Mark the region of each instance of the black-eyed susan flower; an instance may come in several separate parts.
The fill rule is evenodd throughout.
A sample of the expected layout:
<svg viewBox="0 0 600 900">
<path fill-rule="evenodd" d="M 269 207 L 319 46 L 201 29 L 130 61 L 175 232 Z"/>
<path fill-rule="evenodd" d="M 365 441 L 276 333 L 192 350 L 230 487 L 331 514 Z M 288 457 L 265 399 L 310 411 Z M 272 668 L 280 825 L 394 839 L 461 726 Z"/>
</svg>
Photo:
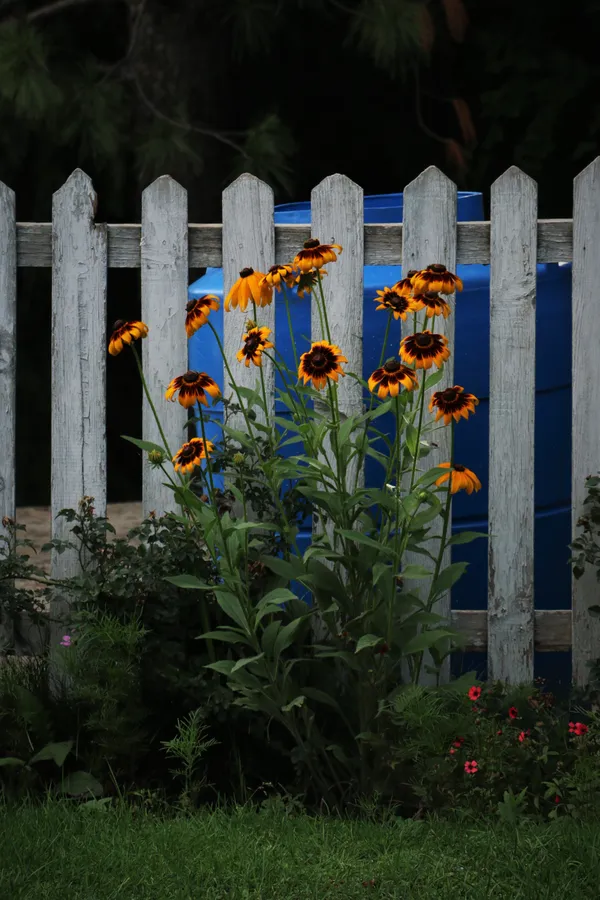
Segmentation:
<svg viewBox="0 0 600 900">
<path fill-rule="evenodd" d="M 450 352 L 447 346 L 448 340 L 445 335 L 435 334 L 428 330 L 404 337 L 400 344 L 400 354 L 405 363 L 414 363 L 416 369 L 429 369 L 434 364 L 440 369 L 445 360 L 449 358 Z"/>
<path fill-rule="evenodd" d="M 263 281 L 264 273 L 256 272 L 250 266 L 240 270 L 240 276 L 231 288 L 225 300 L 225 311 L 239 307 L 245 312 L 249 302 L 253 301 L 257 306 L 266 306 L 272 302 L 272 287 Z"/>
<path fill-rule="evenodd" d="M 186 315 L 185 326 L 188 339 L 202 326 L 206 323 L 209 313 L 213 310 L 219 309 L 220 303 L 219 298 L 211 294 L 207 294 L 202 297 L 191 300 L 186 304 Z"/>
<path fill-rule="evenodd" d="M 243 345 L 237 354 L 237 360 L 244 363 L 247 368 L 251 362 L 256 366 L 261 366 L 262 362 L 262 354 L 265 349 L 273 348 L 274 344 L 267 339 L 272 330 L 266 326 L 255 327 L 249 327 L 247 332 L 243 336 Z"/>
<path fill-rule="evenodd" d="M 337 382 L 338 374 L 345 375 L 340 364 L 348 361 L 346 357 L 342 355 L 340 348 L 326 341 L 320 341 L 312 344 L 310 350 L 301 355 L 298 373 L 298 378 L 304 378 L 305 385 L 309 380 L 318 391 L 327 384 L 327 377 Z"/>
<path fill-rule="evenodd" d="M 414 294 L 412 301 L 416 311 L 426 310 L 426 317 L 428 318 L 442 315 L 445 319 L 451 314 L 451 307 L 438 293 L 431 291 Z"/>
<path fill-rule="evenodd" d="M 417 311 L 409 294 L 399 292 L 392 288 L 385 287 L 383 291 L 377 290 L 377 296 L 373 301 L 377 303 L 376 310 L 387 310 L 392 312 L 395 319 L 401 319 L 405 322 L 409 312 L 411 313 Z"/>
<path fill-rule="evenodd" d="M 460 278 L 456 275 L 448 271 L 444 265 L 438 264 L 432 264 L 417 273 L 414 277 L 412 282 L 412 286 L 415 293 L 434 292 L 439 292 L 447 294 L 452 294 L 457 290 L 462 292 L 463 284 Z"/>
<path fill-rule="evenodd" d="M 440 468 L 447 468 L 453 470 L 444 474 L 435 481 L 436 485 L 440 486 L 450 478 L 450 489 L 452 495 L 463 489 L 469 494 L 481 490 L 481 483 L 475 474 L 467 468 L 461 465 L 448 462 L 439 463 Z"/>
<path fill-rule="evenodd" d="M 286 282 L 288 287 L 297 289 L 298 297 L 304 297 L 305 294 L 311 294 L 318 282 L 319 278 L 327 275 L 327 271 L 323 268 L 319 269 L 313 269 L 299 274 L 293 273 Z"/>
<path fill-rule="evenodd" d="M 124 344 L 130 345 L 135 340 L 147 337 L 148 333 L 148 326 L 140 321 L 133 321 L 127 322 L 123 320 L 117 320 L 113 326 L 113 332 L 110 339 L 108 350 L 109 354 L 116 356 L 122 351 Z"/>
<path fill-rule="evenodd" d="M 173 401 L 177 392 L 179 403 L 187 409 L 191 407 L 198 402 L 208 407 L 207 394 L 214 398 L 220 396 L 220 389 L 214 380 L 207 374 L 191 370 L 182 375 L 172 379 L 165 394 L 165 399 Z"/>
<path fill-rule="evenodd" d="M 453 417 L 457 423 L 461 417 L 468 419 L 469 414 L 475 412 L 475 407 L 479 402 L 478 398 L 474 395 L 469 393 L 465 393 L 463 387 L 457 385 L 448 388 L 443 391 L 434 393 L 429 404 L 429 409 L 432 413 L 436 409 L 436 422 L 443 416 L 445 425 L 449 424 Z"/>
<path fill-rule="evenodd" d="M 293 265 L 300 269 L 301 272 L 306 272 L 313 268 L 319 269 L 326 263 L 337 261 L 337 253 L 334 251 L 342 252 L 342 246 L 335 244 L 321 244 L 318 238 L 313 238 L 303 243 L 304 249 L 299 252 L 294 259 Z"/>
<path fill-rule="evenodd" d="M 294 268 L 290 263 L 283 265 L 277 265 L 271 266 L 266 274 L 261 278 L 261 286 L 274 287 L 279 293 L 282 288 L 282 284 L 288 285 L 289 280 L 294 278 L 296 274 Z"/>
<path fill-rule="evenodd" d="M 383 367 L 377 369 L 373 372 L 368 381 L 369 390 L 373 392 L 377 391 L 377 395 L 381 400 L 389 394 L 394 397 L 398 395 L 401 386 L 410 391 L 418 386 L 418 379 L 414 370 L 401 364 L 398 359 L 392 358 L 386 361 Z"/>
<path fill-rule="evenodd" d="M 205 441 L 201 438 L 194 437 L 183 445 L 172 459 L 175 471 L 178 471 L 184 474 L 191 471 L 210 455 L 214 449 L 214 444 L 210 441 Z"/>
<path fill-rule="evenodd" d="M 414 270 L 409 270 L 406 276 L 393 285 L 393 290 L 404 296 L 410 297 L 412 295 L 413 287 L 413 278 L 418 274 L 418 270 L 412 269 Z"/>
</svg>

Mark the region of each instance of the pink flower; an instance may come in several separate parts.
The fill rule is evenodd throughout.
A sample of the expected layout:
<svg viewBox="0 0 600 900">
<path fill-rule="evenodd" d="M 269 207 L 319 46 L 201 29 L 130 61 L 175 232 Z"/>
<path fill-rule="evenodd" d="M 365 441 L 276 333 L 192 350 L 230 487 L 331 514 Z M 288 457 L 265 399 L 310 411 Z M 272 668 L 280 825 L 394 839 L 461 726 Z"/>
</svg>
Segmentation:
<svg viewBox="0 0 600 900">
<path fill-rule="evenodd" d="M 464 769 L 467 774 L 475 774 L 478 770 L 478 763 L 474 759 L 470 761 L 466 761 L 464 765 Z"/>
<path fill-rule="evenodd" d="M 61 646 L 67 647 L 71 646 L 72 638 L 68 635 L 64 635 L 60 643 Z"/>
<path fill-rule="evenodd" d="M 474 686 L 469 689 L 468 694 L 469 699 L 473 701 L 477 701 L 480 697 L 482 692 L 480 687 Z"/>
<path fill-rule="evenodd" d="M 588 732 L 588 726 L 583 723 L 579 722 L 574 723 L 569 721 L 569 732 L 578 736 L 582 736 Z"/>
</svg>

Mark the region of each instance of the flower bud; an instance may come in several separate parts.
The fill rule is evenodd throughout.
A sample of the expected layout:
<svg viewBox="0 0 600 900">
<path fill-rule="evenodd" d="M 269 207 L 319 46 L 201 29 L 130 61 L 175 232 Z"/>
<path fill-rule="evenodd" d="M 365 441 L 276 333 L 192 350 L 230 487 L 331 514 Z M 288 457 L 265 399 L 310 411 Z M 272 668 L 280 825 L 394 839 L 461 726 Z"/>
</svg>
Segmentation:
<svg viewBox="0 0 600 900">
<path fill-rule="evenodd" d="M 243 464 L 245 460 L 245 458 L 244 454 L 238 451 L 233 455 L 232 460 L 233 464 L 238 466 Z"/>
<path fill-rule="evenodd" d="M 162 465 L 165 460 L 165 456 L 162 450 L 155 449 L 149 452 L 148 458 L 150 463 L 153 467 L 158 467 Z"/>
</svg>

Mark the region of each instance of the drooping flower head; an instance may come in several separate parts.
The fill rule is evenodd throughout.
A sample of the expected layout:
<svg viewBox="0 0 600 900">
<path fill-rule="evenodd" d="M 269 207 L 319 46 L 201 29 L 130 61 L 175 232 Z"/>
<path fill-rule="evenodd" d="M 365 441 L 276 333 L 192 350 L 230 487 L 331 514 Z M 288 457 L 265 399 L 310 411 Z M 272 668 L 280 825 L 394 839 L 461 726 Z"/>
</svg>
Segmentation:
<svg viewBox="0 0 600 900">
<path fill-rule="evenodd" d="M 450 462 L 443 462 L 438 465 L 442 468 L 447 468 L 452 470 L 438 478 L 435 483 L 439 487 L 450 478 L 451 490 L 452 495 L 463 489 L 470 495 L 472 492 L 481 490 L 481 484 L 478 478 L 472 471 L 461 465 L 455 464 L 451 466 Z"/>
<path fill-rule="evenodd" d="M 431 398 L 429 405 L 429 409 L 432 413 L 436 409 L 436 422 L 443 416 L 445 425 L 449 424 L 453 418 L 457 423 L 461 417 L 468 419 L 470 413 L 475 413 L 475 407 L 479 402 L 478 398 L 474 395 L 469 393 L 465 393 L 463 387 L 457 385 L 440 392 L 435 392 Z"/>
<path fill-rule="evenodd" d="M 375 310 L 388 310 L 392 312 L 395 319 L 401 319 L 405 322 L 409 312 L 415 312 L 416 308 L 410 296 L 407 292 L 402 293 L 394 288 L 385 287 L 383 291 L 377 290 L 377 296 L 373 301 L 379 304 Z"/>
<path fill-rule="evenodd" d="M 256 305 L 262 307 L 268 305 L 272 302 L 272 287 L 264 281 L 264 273 L 256 272 L 250 266 L 240 270 L 240 276 L 230 289 L 225 300 L 225 311 L 239 307 L 245 312 L 249 302 L 253 301 Z"/>
<path fill-rule="evenodd" d="M 440 315 L 447 319 L 451 312 L 451 307 L 444 299 L 440 297 L 438 293 L 429 290 L 428 292 L 415 294 L 412 299 L 413 304 L 416 311 L 426 310 L 426 318 L 431 318 Z"/>
<path fill-rule="evenodd" d="M 148 333 L 148 326 L 140 321 L 133 321 L 127 322 L 123 320 L 117 320 L 113 326 L 113 331 L 109 342 L 108 351 L 110 355 L 116 356 L 121 352 L 125 344 L 130 345 L 135 340 L 147 337 Z"/>
<path fill-rule="evenodd" d="M 334 251 L 342 252 L 342 246 L 335 244 L 321 244 L 318 238 L 311 238 L 303 244 L 304 249 L 299 252 L 294 259 L 293 264 L 295 267 L 299 268 L 301 272 L 306 272 L 313 268 L 319 269 L 325 264 L 329 262 L 335 262 L 338 254 Z"/>
<path fill-rule="evenodd" d="M 412 296 L 413 288 L 413 279 L 418 274 L 418 270 L 413 269 L 408 271 L 407 275 L 395 284 L 392 289 L 403 296 L 410 297 Z"/>
<path fill-rule="evenodd" d="M 368 387 L 371 392 L 377 392 L 378 398 L 383 399 L 389 394 L 394 397 L 398 395 L 400 386 L 403 386 L 406 390 L 411 391 L 418 386 L 418 380 L 415 370 L 403 365 L 396 358 L 391 358 L 386 361 L 384 365 L 373 372 L 368 381 Z"/>
<path fill-rule="evenodd" d="M 208 374 L 190 370 L 183 375 L 172 379 L 165 394 L 167 400 L 174 401 L 177 392 L 179 403 L 187 409 L 191 407 L 198 402 L 208 407 L 207 394 L 214 398 L 218 397 L 221 392 L 215 381 Z"/>
<path fill-rule="evenodd" d="M 201 438 L 195 437 L 183 445 L 172 459 L 175 471 L 179 471 L 183 474 L 192 470 L 211 454 L 214 449 L 213 443 L 209 441 L 205 441 Z"/>
<path fill-rule="evenodd" d="M 340 348 L 326 341 L 313 342 L 310 349 L 301 355 L 298 373 L 298 377 L 304 379 L 304 384 L 311 381 L 314 388 L 319 390 L 325 387 L 328 378 L 338 382 L 338 374 L 345 375 L 340 364 L 348 361 L 346 357 L 342 355 Z"/>
<path fill-rule="evenodd" d="M 400 354 L 405 363 L 414 363 L 415 368 L 429 369 L 434 363 L 439 369 L 450 356 L 450 351 L 447 346 L 448 340 L 445 335 L 435 334 L 428 330 L 404 337 L 400 344 Z"/>
<path fill-rule="evenodd" d="M 319 278 L 327 275 L 327 271 L 323 268 L 319 269 L 313 269 L 299 274 L 293 273 L 286 282 L 287 286 L 291 288 L 296 288 L 298 297 L 302 298 L 307 294 L 311 294 L 318 282 Z"/>
<path fill-rule="evenodd" d="M 432 264 L 417 273 L 412 280 L 412 285 L 414 293 L 434 292 L 438 293 L 453 294 L 455 290 L 462 291 L 463 287 L 462 280 L 456 275 L 448 271 L 444 265 L 438 264 Z"/>
<path fill-rule="evenodd" d="M 243 362 L 247 368 L 251 362 L 256 366 L 262 366 L 262 355 L 263 351 L 274 347 L 274 344 L 267 339 L 272 330 L 266 326 L 256 327 L 250 327 L 243 337 L 243 345 L 237 354 L 238 361 Z"/>
<path fill-rule="evenodd" d="M 289 280 L 295 275 L 294 268 L 290 263 L 283 265 L 275 265 L 270 267 L 268 271 L 263 277 L 261 281 L 261 286 L 273 287 L 280 293 L 283 284 L 288 284 Z"/>
<path fill-rule="evenodd" d="M 186 314 L 185 327 L 188 338 L 192 337 L 195 332 L 207 322 L 208 316 L 211 311 L 219 309 L 220 303 L 219 298 L 211 294 L 207 294 L 202 297 L 191 300 L 186 304 Z"/>
</svg>

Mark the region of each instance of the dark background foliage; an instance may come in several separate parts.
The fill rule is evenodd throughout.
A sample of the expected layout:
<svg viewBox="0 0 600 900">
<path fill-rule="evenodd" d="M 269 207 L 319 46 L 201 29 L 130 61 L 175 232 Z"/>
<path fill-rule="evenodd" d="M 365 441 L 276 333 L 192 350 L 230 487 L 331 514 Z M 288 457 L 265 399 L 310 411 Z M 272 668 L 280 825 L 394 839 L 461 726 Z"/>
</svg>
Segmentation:
<svg viewBox="0 0 600 900">
<path fill-rule="evenodd" d="M 518 165 L 539 182 L 540 217 L 570 217 L 573 177 L 597 155 L 600 138 L 600 64 L 595 50 L 600 30 L 600 2 L 585 0 L 568 6 L 557 0 L 383 0 L 0 0 L 0 179 L 16 190 L 19 221 L 50 221 L 52 194 L 78 165 L 91 176 L 99 196 L 98 221 L 140 221 L 140 191 L 157 176 L 168 172 L 188 189 L 191 221 L 221 221 L 220 192 L 238 173 L 249 170 L 274 186 L 277 202 L 307 199 L 313 186 L 330 173 L 342 171 L 370 193 L 398 191 L 430 164 L 438 165 L 463 189 L 484 191 L 509 165 Z M 17 505 L 49 504 L 50 430 L 50 272 L 45 270 L 21 271 L 18 316 Z M 139 453 L 119 439 L 122 433 L 140 434 L 142 397 L 132 405 L 130 384 L 138 384 L 132 362 L 125 353 L 108 372 L 109 501 L 137 500 L 142 493 Z M 109 319 L 139 315 L 139 272 L 122 270 L 109 273 Z"/>
</svg>

